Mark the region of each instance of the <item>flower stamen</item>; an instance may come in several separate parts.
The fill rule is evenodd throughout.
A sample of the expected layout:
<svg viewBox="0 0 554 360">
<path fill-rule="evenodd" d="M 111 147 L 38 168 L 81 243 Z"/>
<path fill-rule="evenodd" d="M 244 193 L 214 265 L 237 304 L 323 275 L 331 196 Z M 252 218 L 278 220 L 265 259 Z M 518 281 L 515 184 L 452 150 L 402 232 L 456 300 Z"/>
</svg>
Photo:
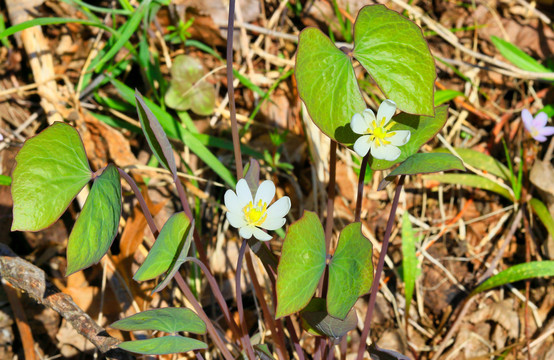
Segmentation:
<svg viewBox="0 0 554 360">
<path fill-rule="evenodd" d="M 258 226 L 264 223 L 267 217 L 267 213 L 266 212 L 267 208 L 267 204 L 259 200 L 257 207 L 253 205 L 252 201 L 247 204 L 243 209 L 244 216 L 246 221 L 249 225 Z"/>
</svg>

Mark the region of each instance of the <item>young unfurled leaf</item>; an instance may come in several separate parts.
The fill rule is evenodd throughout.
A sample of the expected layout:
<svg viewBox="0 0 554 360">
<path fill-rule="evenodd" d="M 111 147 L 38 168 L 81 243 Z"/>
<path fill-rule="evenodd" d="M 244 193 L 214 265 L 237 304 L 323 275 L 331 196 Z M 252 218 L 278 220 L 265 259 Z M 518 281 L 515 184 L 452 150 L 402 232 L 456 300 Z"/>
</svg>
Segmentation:
<svg viewBox="0 0 554 360">
<path fill-rule="evenodd" d="M 282 249 L 282 253 L 278 267 L 278 272 L 276 288 L 277 292 L 277 302 L 276 319 L 299 311 L 307 305 L 314 293 L 325 268 L 326 262 L 325 237 L 323 228 L 317 215 L 313 212 L 305 211 L 303 217 L 289 227 Z"/>
<path fill-rule="evenodd" d="M 550 277 L 554 276 L 554 261 L 535 261 L 516 265 L 515 265 L 489 278 L 472 291 L 470 295 L 474 295 L 479 293 L 499 286 L 518 281 L 538 277 Z"/>
<path fill-rule="evenodd" d="M 46 228 L 56 221 L 66 209 L 73 199 L 92 178 L 92 172 L 89 166 L 83 144 L 77 131 L 72 126 L 58 122 L 52 125 L 34 137 L 26 141 L 16 157 L 16 165 L 12 175 L 13 181 L 11 190 L 14 204 L 13 211 L 14 216 L 11 230 L 36 231 Z"/>
<path fill-rule="evenodd" d="M 162 331 L 168 333 L 175 333 L 180 331 L 191 332 L 197 334 L 206 334 L 206 326 L 199 316 L 191 310 L 186 308 L 176 308 L 168 307 L 144 311 L 112 323 L 111 327 L 118 329 L 127 331 L 148 330 L 153 330 Z"/>
<path fill-rule="evenodd" d="M 162 276 L 161 280 L 158 284 L 152 291 L 152 293 L 158 292 L 164 289 L 169 283 L 173 278 L 182 265 L 186 260 L 192 241 L 193 237 L 195 224 L 194 218 L 188 230 L 186 237 L 177 257 L 175 257 L 169 268 L 169 270 Z"/>
<path fill-rule="evenodd" d="M 109 164 L 100 176 L 95 179 L 90 193 L 69 237 L 67 251 L 67 265 L 66 276 L 97 263 L 109 249 L 118 231 L 121 212 L 121 186 L 119 172 L 113 164 Z"/>
<path fill-rule="evenodd" d="M 442 153 L 416 153 L 409 157 L 396 168 L 387 176 L 387 180 L 392 180 L 395 176 L 402 175 L 410 175 L 430 173 L 452 170 L 460 170 L 464 171 L 465 169 L 461 160 L 454 155 Z"/>
<path fill-rule="evenodd" d="M 187 352 L 189 351 L 208 348 L 207 344 L 198 340 L 176 335 L 171 336 L 166 336 L 153 338 L 144 340 L 126 341 L 119 344 L 118 347 L 131 352 L 147 355 L 159 355 L 181 353 Z"/>
<path fill-rule="evenodd" d="M 164 131 L 157 118 L 146 104 L 140 93 L 136 89 L 135 94 L 137 111 L 142 128 L 144 134 L 153 153 L 163 166 L 175 176 L 177 176 L 177 171 L 172 147 Z"/>
<path fill-rule="evenodd" d="M 372 243 L 361 233 L 361 223 L 358 222 L 349 224 L 341 231 L 338 244 L 332 259 L 329 265 L 329 283 L 327 297 L 327 310 L 330 315 L 339 319 L 344 319 L 352 308 L 359 296 L 369 292 L 373 278 L 372 249 Z"/>
<path fill-rule="evenodd" d="M 175 258 L 177 258 L 184 244 L 186 232 L 191 230 L 189 218 L 183 212 L 179 212 L 172 215 L 164 225 L 144 262 L 134 275 L 133 279 L 137 281 L 143 281 L 155 278 L 170 269 L 171 265 L 175 263 Z"/>
<path fill-rule="evenodd" d="M 215 104 L 215 91 L 212 85 L 201 78 L 204 76 L 204 70 L 202 66 L 195 58 L 185 55 L 180 55 L 174 59 L 173 65 L 171 71 L 172 78 L 169 89 L 165 95 L 165 99 L 167 106 L 182 111 L 190 109 L 198 115 L 210 115 L 213 111 Z"/>
</svg>

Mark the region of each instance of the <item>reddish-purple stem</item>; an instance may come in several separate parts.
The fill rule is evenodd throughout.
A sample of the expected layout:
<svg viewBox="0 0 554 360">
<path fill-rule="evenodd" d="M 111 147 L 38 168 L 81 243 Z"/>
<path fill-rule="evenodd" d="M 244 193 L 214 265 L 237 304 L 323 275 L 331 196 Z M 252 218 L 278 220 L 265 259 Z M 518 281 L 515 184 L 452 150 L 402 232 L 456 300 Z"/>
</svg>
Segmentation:
<svg viewBox="0 0 554 360">
<path fill-rule="evenodd" d="M 232 131 L 232 135 L 234 151 L 237 179 L 243 178 L 242 156 L 241 155 L 240 142 L 236 117 L 235 101 L 233 79 L 233 36 L 234 24 L 235 4 L 235 0 L 229 0 L 229 12 L 227 34 L 227 46 L 226 50 L 227 64 L 227 82 L 230 111 L 230 116 Z"/>
<path fill-rule="evenodd" d="M 367 155 L 363 157 L 360 170 L 358 182 L 358 188 L 356 201 L 355 218 L 355 222 L 360 222 L 361 213 L 361 209 L 363 197 L 364 183 L 366 170 L 369 156 L 369 151 Z"/>
<path fill-rule="evenodd" d="M 379 289 L 380 278 L 383 270 L 385 259 L 394 222 L 400 194 L 404 181 L 405 175 L 401 175 L 396 189 L 383 241 L 378 264 L 372 284 L 369 302 L 363 330 L 360 338 L 360 342 L 357 356 L 357 360 L 362 360 L 365 348 L 366 348 L 366 340 L 369 335 L 372 318 L 378 291 Z"/>
<path fill-rule="evenodd" d="M 254 353 L 250 340 L 244 316 L 244 312 L 242 300 L 241 285 L 241 275 L 242 265 L 244 254 L 246 250 L 247 243 L 246 239 L 243 239 L 239 253 L 239 256 L 237 261 L 235 282 L 236 288 L 237 307 L 239 314 L 239 322 L 242 332 L 243 346 L 249 359 L 254 360 L 256 359 Z"/>
</svg>

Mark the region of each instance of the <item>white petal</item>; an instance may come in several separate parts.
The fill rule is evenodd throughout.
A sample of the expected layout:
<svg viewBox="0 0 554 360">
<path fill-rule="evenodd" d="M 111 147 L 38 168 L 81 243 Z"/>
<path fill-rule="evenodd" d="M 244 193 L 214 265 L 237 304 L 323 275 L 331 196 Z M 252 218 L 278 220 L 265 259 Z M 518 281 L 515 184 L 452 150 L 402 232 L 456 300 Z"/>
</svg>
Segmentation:
<svg viewBox="0 0 554 360">
<path fill-rule="evenodd" d="M 368 129 L 369 125 L 362 115 L 358 113 L 352 117 L 352 119 L 350 125 L 353 132 L 359 134 L 366 134 Z"/>
<path fill-rule="evenodd" d="M 373 128 L 374 128 L 372 124 L 376 119 L 375 114 L 370 108 L 366 109 L 362 112 L 362 115 L 365 121 L 369 128 L 373 130 Z"/>
<path fill-rule="evenodd" d="M 374 158 L 379 159 L 390 161 L 396 160 L 400 156 L 401 152 L 396 146 L 392 145 L 385 145 L 377 146 L 374 142 L 371 147 L 371 154 Z"/>
<path fill-rule="evenodd" d="M 241 178 L 237 183 L 236 189 L 236 193 L 238 200 L 238 204 L 241 209 L 248 204 L 248 203 L 252 201 L 252 194 L 248 185 L 248 184 L 244 178 Z"/>
<path fill-rule="evenodd" d="M 227 190 L 224 197 L 224 202 L 229 212 L 238 213 L 242 212 L 242 208 L 240 205 L 239 199 L 233 190 L 229 189 L 230 190 Z"/>
<path fill-rule="evenodd" d="M 258 228 L 251 228 L 252 232 L 255 238 L 262 241 L 268 241 L 272 239 L 272 236 L 268 234 L 262 230 Z"/>
<path fill-rule="evenodd" d="M 255 229 L 256 228 L 252 227 L 244 226 L 246 227 L 241 227 L 239 230 L 239 234 L 242 238 L 246 239 L 250 239 L 252 237 L 253 229 Z"/>
<path fill-rule="evenodd" d="M 392 118 L 396 111 L 396 105 L 394 101 L 388 99 L 384 101 L 383 101 L 380 106 L 378 110 L 377 117 L 377 124 L 381 126 L 385 126 L 390 120 Z M 385 120 L 384 124 L 379 122 L 382 122 L 383 118 L 385 118 Z"/>
<path fill-rule="evenodd" d="M 291 202 L 289 197 L 288 196 L 284 196 L 271 205 L 267 210 L 266 215 L 267 213 L 267 219 L 272 218 L 282 218 L 287 215 L 290 210 L 291 206 Z M 264 227 L 263 224 L 262 227 Z"/>
<path fill-rule="evenodd" d="M 242 213 L 243 212 L 227 212 L 226 215 L 227 219 L 231 225 L 232 226 L 236 228 L 240 228 L 246 226 L 247 224 Z"/>
<path fill-rule="evenodd" d="M 261 224 L 260 227 L 265 229 L 268 230 L 275 230 L 280 228 L 284 226 L 286 222 L 286 218 L 272 218 L 268 217 L 265 222 Z"/>
<path fill-rule="evenodd" d="M 353 146 L 354 151 L 360 156 L 364 157 L 368 152 L 370 148 L 370 144 L 369 140 L 370 136 L 368 134 L 357 139 Z"/>
<path fill-rule="evenodd" d="M 257 191 L 254 203 L 255 207 L 261 199 L 263 203 L 269 204 L 272 200 L 275 194 L 275 186 L 272 181 L 268 180 L 264 180 L 260 185 Z"/>
<path fill-rule="evenodd" d="M 397 130 L 392 132 L 396 133 L 395 134 L 391 136 L 386 138 L 386 140 L 391 142 L 392 145 L 396 146 L 400 146 L 404 145 L 409 141 L 411 134 L 412 133 L 408 130 Z"/>
</svg>

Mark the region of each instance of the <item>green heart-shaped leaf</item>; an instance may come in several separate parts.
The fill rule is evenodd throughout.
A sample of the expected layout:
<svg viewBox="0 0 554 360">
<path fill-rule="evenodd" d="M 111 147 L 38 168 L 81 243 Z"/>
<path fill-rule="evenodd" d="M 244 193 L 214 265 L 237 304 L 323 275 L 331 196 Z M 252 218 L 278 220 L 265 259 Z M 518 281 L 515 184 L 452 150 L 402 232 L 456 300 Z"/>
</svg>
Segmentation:
<svg viewBox="0 0 554 360">
<path fill-rule="evenodd" d="M 170 269 L 171 265 L 175 263 L 174 259 L 179 256 L 180 250 L 184 244 L 184 238 L 190 227 L 190 223 L 189 219 L 183 212 L 179 212 L 172 215 L 163 226 L 155 242 L 145 260 L 141 266 L 134 275 L 133 279 L 137 281 L 143 281 L 155 278 Z"/>
<path fill-rule="evenodd" d="M 189 109 L 199 115 L 210 115 L 213 111 L 215 104 L 215 91 L 213 86 L 202 79 L 204 72 L 202 65 L 195 58 L 184 55 L 175 57 L 171 72 L 172 77 L 170 87 L 165 95 L 165 101 L 168 107 L 181 111 L 185 111 Z"/>
<path fill-rule="evenodd" d="M 119 344 L 118 347 L 124 350 L 136 353 L 148 355 L 159 355 L 181 353 L 199 349 L 205 349 L 209 347 L 203 342 L 193 339 L 180 336 L 164 336 L 145 340 L 126 341 Z"/>
<path fill-rule="evenodd" d="M 371 5 L 361 9 L 356 20 L 354 30 L 355 45 L 353 55 L 371 75 L 388 99 L 393 100 L 401 111 L 413 114 L 434 116 L 434 83 L 436 76 L 434 60 L 421 30 L 416 24 L 394 11 L 388 9 L 383 5 Z"/>
<path fill-rule="evenodd" d="M 95 179 L 91 191 L 75 224 L 69 237 L 67 251 L 67 265 L 66 276 L 99 262 L 110 247 L 117 233 L 121 214 L 121 186 L 119 172 L 113 164 L 109 164 L 100 176 Z"/>
<path fill-rule="evenodd" d="M 327 297 L 327 311 L 330 315 L 339 319 L 344 319 L 352 308 L 359 296 L 369 292 L 373 277 L 372 252 L 372 243 L 361 233 L 361 223 L 358 222 L 349 224 L 341 231 L 338 244 L 332 259 L 329 265 L 329 283 Z"/>
<path fill-rule="evenodd" d="M 394 164 L 402 162 L 412 155 L 418 152 L 421 147 L 433 137 L 437 134 L 439 130 L 443 127 L 447 119 L 447 105 L 435 108 L 435 116 L 431 117 L 401 113 L 391 119 L 397 123 L 392 127 L 391 131 L 400 130 L 410 130 L 411 134 L 410 138 L 407 144 L 399 147 L 401 154 L 397 159 L 393 161 L 381 160 L 370 157 L 369 162 L 370 167 L 374 170 L 383 170 L 392 167 Z"/>
<path fill-rule="evenodd" d="M 26 141 L 16 157 L 16 165 L 12 175 L 13 181 L 11 190 L 14 204 L 13 209 L 13 221 L 11 230 L 36 231 L 46 228 L 56 221 L 66 209 L 74 198 L 88 182 L 92 177 L 92 172 L 89 166 L 83 144 L 77 131 L 72 127 L 64 123 L 56 122 L 36 136 Z"/>
<path fill-rule="evenodd" d="M 351 309 L 344 320 L 340 320 L 327 314 L 326 309 L 326 303 L 325 299 L 319 298 L 313 298 L 307 306 L 301 311 L 302 325 L 305 330 L 314 335 L 319 336 L 327 336 L 335 339 L 339 339 L 350 331 L 356 328 L 358 319 L 355 309 Z"/>
<path fill-rule="evenodd" d="M 330 39 L 317 29 L 313 28 L 307 28 L 300 33 L 296 63 L 295 73 L 299 95 L 304 102 L 313 121 L 326 135 L 338 142 L 348 145 L 352 144 L 356 138 L 350 127 L 350 123 L 353 115 L 362 112 L 366 106 L 359 90 L 351 60 L 347 55 L 333 45 Z"/>
<path fill-rule="evenodd" d="M 162 331 L 168 333 L 175 333 L 180 331 L 191 332 L 197 334 L 206 334 L 206 326 L 199 316 L 191 310 L 186 308 L 176 308 L 168 307 L 166 308 L 154 309 L 141 312 L 115 322 L 110 326 L 114 328 L 127 331 L 148 330 L 153 330 Z"/>
<path fill-rule="evenodd" d="M 302 309 L 310 300 L 314 293 L 325 268 L 326 260 L 325 240 L 324 231 L 317 215 L 313 212 L 305 211 L 302 217 L 289 227 L 283 244 L 281 257 L 279 262 L 276 287 L 277 295 L 277 302 L 276 319 L 291 314 Z"/>
</svg>

